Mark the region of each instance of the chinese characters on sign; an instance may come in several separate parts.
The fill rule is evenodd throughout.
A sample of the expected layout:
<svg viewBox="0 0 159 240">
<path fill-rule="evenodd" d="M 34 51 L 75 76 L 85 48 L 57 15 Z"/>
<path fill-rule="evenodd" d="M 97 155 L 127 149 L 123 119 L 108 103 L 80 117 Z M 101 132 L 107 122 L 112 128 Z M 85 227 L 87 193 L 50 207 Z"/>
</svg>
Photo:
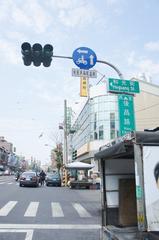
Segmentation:
<svg viewBox="0 0 159 240">
<path fill-rule="evenodd" d="M 73 68 L 72 71 L 72 76 L 79 77 L 84 77 L 97 78 L 97 71 L 95 70 L 87 70 L 83 69 Z"/>
<path fill-rule="evenodd" d="M 119 114 L 120 132 L 120 136 L 122 136 L 127 133 L 132 131 L 135 130 L 135 124 L 134 109 L 134 105 L 133 96 L 127 95 L 120 95 L 118 96 Z"/>
<path fill-rule="evenodd" d="M 80 80 L 80 96 L 83 97 L 87 97 L 88 93 L 88 78 L 85 77 L 81 77 Z"/>
<path fill-rule="evenodd" d="M 109 92 L 124 93 L 132 94 L 139 93 L 140 91 L 139 86 L 139 82 L 137 81 L 126 80 L 118 79 L 109 78 L 108 80 L 109 84 L 109 88 L 108 86 Z"/>
</svg>

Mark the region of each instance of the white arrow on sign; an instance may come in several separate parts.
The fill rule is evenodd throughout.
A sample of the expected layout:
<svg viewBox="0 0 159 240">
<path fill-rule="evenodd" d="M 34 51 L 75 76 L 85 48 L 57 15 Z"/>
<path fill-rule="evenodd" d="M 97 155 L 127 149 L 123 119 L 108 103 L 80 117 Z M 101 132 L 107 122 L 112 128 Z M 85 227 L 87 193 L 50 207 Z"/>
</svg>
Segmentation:
<svg viewBox="0 0 159 240">
<path fill-rule="evenodd" d="M 88 50 L 82 50 L 80 49 L 76 51 L 79 53 L 81 53 L 88 54 Z"/>
<path fill-rule="evenodd" d="M 94 61 L 92 60 L 94 60 L 94 56 L 92 55 L 90 55 L 90 65 L 94 65 Z"/>
</svg>

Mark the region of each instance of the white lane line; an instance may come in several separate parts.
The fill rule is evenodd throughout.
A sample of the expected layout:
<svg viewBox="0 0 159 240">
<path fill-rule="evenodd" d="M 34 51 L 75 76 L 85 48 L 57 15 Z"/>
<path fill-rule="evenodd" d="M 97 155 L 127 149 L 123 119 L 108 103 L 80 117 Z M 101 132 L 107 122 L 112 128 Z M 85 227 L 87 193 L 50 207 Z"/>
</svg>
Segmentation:
<svg viewBox="0 0 159 240">
<path fill-rule="evenodd" d="M 0 229 L 40 229 L 42 230 L 47 229 L 45 230 L 51 229 L 49 230 L 56 229 L 71 229 L 69 230 L 74 229 L 72 230 L 81 229 L 93 229 L 91 230 L 101 229 L 101 226 L 98 224 L 0 224 Z"/>
<path fill-rule="evenodd" d="M 8 185 L 14 184 L 13 183 L 13 182 L 9 182 Z"/>
<path fill-rule="evenodd" d="M 13 229 L 15 230 L 11 229 L 0 229 L 0 233 L 26 233 L 26 235 L 25 240 L 32 240 L 33 234 L 33 230 L 19 230 Z"/>
<path fill-rule="evenodd" d="M 80 217 L 84 218 L 89 217 L 91 217 L 90 213 L 80 204 L 76 203 L 72 203 L 73 206 L 76 210 L 80 216 Z"/>
<path fill-rule="evenodd" d="M 0 184 L 4 184 L 6 182 L 0 182 Z"/>
<path fill-rule="evenodd" d="M 24 215 L 26 217 L 35 217 L 38 209 L 39 203 L 40 202 L 31 202 L 28 207 Z"/>
<path fill-rule="evenodd" d="M 14 207 L 17 203 L 17 201 L 9 201 L 5 206 L 0 209 L 0 216 L 7 216 L 9 213 Z"/>
<path fill-rule="evenodd" d="M 52 213 L 52 217 L 64 217 L 64 214 L 62 209 L 59 203 L 57 202 L 53 202 L 51 203 Z"/>
</svg>

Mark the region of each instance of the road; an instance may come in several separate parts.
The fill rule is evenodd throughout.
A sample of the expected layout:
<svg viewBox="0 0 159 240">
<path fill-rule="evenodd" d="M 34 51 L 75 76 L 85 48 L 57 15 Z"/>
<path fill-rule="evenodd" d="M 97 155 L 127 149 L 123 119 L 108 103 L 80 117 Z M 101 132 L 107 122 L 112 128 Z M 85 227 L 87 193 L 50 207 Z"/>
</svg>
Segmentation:
<svg viewBox="0 0 159 240">
<path fill-rule="evenodd" d="M 85 240 L 83 239 L 92 240 L 100 240 L 100 190 L 75 190 L 64 187 L 47 187 L 45 186 L 37 188 L 27 187 L 19 187 L 18 183 L 14 180 L 13 176 L 1 176 L 0 179 L 0 239 L 3 240 L 55 240 Z"/>
</svg>

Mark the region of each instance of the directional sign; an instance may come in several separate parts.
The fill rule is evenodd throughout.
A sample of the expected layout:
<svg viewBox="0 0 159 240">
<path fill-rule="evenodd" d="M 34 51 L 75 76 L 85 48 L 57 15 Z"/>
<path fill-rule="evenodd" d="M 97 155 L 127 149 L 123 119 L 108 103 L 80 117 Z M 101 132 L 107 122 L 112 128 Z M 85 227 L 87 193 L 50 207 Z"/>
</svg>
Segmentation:
<svg viewBox="0 0 159 240">
<path fill-rule="evenodd" d="M 95 70 L 88 70 L 76 68 L 72 68 L 72 76 L 77 77 L 86 77 L 93 78 L 97 78 L 97 71 Z"/>
<path fill-rule="evenodd" d="M 137 81 L 126 80 L 118 79 L 109 78 L 108 80 L 109 82 L 109 88 L 108 86 L 109 90 L 107 91 L 111 92 L 120 93 L 139 93 L 140 91 L 139 86 L 139 82 Z"/>
<path fill-rule="evenodd" d="M 134 109 L 134 105 L 133 96 L 127 95 L 119 95 L 118 97 L 119 113 L 120 135 L 121 136 L 125 135 L 125 134 L 134 130 L 135 130 L 135 122 Z"/>
<path fill-rule="evenodd" d="M 75 50 L 74 51 L 72 57 L 75 64 L 81 69 L 89 69 L 93 67 L 96 63 L 97 59 L 97 57 L 94 51 L 89 48 L 85 47 L 80 47 Z"/>
</svg>

